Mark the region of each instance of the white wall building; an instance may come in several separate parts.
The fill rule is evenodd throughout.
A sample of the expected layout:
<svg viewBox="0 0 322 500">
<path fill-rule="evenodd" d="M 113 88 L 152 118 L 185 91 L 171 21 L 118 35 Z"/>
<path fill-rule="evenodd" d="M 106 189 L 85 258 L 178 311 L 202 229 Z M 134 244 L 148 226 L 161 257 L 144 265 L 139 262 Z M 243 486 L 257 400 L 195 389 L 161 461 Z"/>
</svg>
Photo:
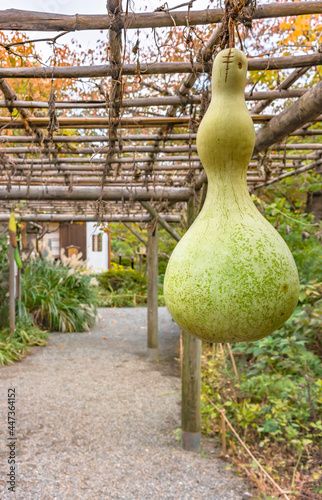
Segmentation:
<svg viewBox="0 0 322 500">
<path fill-rule="evenodd" d="M 39 242 L 39 250 L 42 252 L 49 248 L 54 258 L 59 258 L 62 247 L 68 257 L 75 253 L 82 253 L 82 258 L 87 260 L 87 267 L 92 269 L 93 272 L 98 273 L 108 270 L 109 266 L 110 251 L 109 234 L 100 230 L 95 222 L 89 222 L 85 223 L 62 224 L 52 223 L 49 224 L 48 231 Z"/>
<path fill-rule="evenodd" d="M 102 272 L 108 270 L 109 266 L 109 236 L 107 232 L 102 232 L 97 228 L 97 224 L 92 222 L 86 222 L 86 250 L 88 266 L 92 268 L 94 272 Z"/>
</svg>

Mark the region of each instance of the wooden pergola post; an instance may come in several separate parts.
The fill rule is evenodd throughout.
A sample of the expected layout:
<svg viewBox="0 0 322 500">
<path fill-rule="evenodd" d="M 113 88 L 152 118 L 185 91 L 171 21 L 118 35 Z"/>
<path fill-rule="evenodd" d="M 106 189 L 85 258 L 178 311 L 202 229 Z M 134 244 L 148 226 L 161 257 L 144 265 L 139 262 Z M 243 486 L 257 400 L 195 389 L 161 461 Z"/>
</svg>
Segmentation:
<svg viewBox="0 0 322 500">
<path fill-rule="evenodd" d="M 148 356 L 152 359 L 157 360 L 158 356 L 158 223 L 154 220 L 148 227 L 148 249 L 147 262 L 148 280 L 147 313 L 147 344 Z"/>
<path fill-rule="evenodd" d="M 183 449 L 188 451 L 199 452 L 201 447 L 201 406 L 200 402 L 201 390 L 201 353 L 202 341 L 190 335 L 190 334 L 182 330 L 183 357 L 182 358 L 182 400 L 181 423 L 181 440 Z M 187 226 L 190 227 L 197 215 L 192 197 L 187 204 Z"/>
<path fill-rule="evenodd" d="M 200 404 L 201 384 L 201 348 L 202 344 L 201 340 L 193 337 L 188 333 L 184 331 L 182 332 L 183 348 L 182 373 L 182 403 L 181 426 L 181 430 L 182 446 L 184 450 L 198 452 L 200 451 L 201 443 L 201 408 Z"/>
<path fill-rule="evenodd" d="M 14 250 L 13 246 L 9 243 L 9 328 L 11 334 L 15 331 L 15 269 Z"/>
</svg>

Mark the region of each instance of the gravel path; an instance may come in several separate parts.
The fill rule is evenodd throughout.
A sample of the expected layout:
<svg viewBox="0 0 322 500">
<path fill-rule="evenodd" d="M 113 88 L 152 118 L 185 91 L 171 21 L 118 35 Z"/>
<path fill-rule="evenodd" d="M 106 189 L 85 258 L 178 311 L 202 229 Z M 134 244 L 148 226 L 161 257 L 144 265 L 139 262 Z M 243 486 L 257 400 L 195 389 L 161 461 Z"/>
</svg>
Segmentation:
<svg viewBox="0 0 322 500">
<path fill-rule="evenodd" d="M 174 359 L 178 351 L 179 332 L 165 308 L 159 308 L 160 361 L 156 364 L 146 358 L 146 308 L 132 309 L 120 308 L 116 309 L 101 309 L 98 324 L 90 333 L 52 334 L 46 348 L 36 347 L 24 361 L 0 369 L 1 452 L 0 498 L 5 499 L 33 500 L 74 499 L 90 500 L 121 499 L 143 500 L 148 499 L 188 499 L 241 500 L 248 488 L 241 479 L 225 468 L 227 464 L 210 453 L 209 440 L 204 440 L 204 455 L 189 453 L 182 450 L 174 432 L 180 425 L 180 384 L 178 362 Z M 17 448 L 17 482 L 16 495 L 7 491 L 6 476 L 8 472 L 7 425 L 7 390 L 12 387 L 16 388 Z"/>
</svg>

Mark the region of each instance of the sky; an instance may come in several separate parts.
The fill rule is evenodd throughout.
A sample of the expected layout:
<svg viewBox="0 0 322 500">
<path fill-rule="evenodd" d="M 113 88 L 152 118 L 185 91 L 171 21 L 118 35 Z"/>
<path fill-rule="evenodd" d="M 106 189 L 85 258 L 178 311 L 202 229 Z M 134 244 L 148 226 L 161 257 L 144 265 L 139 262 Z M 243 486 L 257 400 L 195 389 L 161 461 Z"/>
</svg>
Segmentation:
<svg viewBox="0 0 322 500">
<path fill-rule="evenodd" d="M 12 0 L 10 3 L 10 8 L 42 12 L 66 14 L 107 14 L 106 4 L 106 0 L 28 0 L 27 5 L 25 0 Z M 143 11 L 152 12 L 157 8 L 166 4 L 170 9 L 186 2 L 188 0 L 169 0 L 166 2 L 163 0 L 130 0 L 130 10 L 136 12 Z M 80 32 L 75 32 L 68 34 L 61 38 L 62 43 L 68 43 L 73 39 L 78 40 L 81 44 L 83 49 L 91 48 L 96 41 L 103 36 L 99 31 L 84 31 Z M 217 0 L 215 0 L 212 4 L 210 0 L 195 0 L 193 6 L 193 10 L 202 10 L 206 8 L 210 5 L 212 9 L 217 7 Z M 46 57 L 50 55 L 51 51 L 47 44 L 38 44 L 41 53 Z M 28 38 L 44 38 L 44 32 L 27 32 Z M 49 37 L 54 37 L 56 32 L 48 32 Z M 187 10 L 186 6 L 175 10 Z M 126 0 L 123 0 L 123 8 L 125 8 Z M 107 36 L 107 29 L 104 35 Z M 133 34 L 135 30 L 130 30 Z"/>
</svg>

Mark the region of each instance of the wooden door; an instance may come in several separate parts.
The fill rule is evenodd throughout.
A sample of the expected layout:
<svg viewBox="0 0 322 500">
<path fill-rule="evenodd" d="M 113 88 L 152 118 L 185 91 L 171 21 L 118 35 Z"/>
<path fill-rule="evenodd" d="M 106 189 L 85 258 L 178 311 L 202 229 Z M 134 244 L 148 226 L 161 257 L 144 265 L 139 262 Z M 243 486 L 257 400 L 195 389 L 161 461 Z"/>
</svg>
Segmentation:
<svg viewBox="0 0 322 500">
<path fill-rule="evenodd" d="M 63 223 L 60 227 L 60 249 L 64 248 L 66 256 L 68 255 L 67 248 L 71 246 L 78 247 L 80 252 L 82 253 L 82 259 L 87 259 L 86 246 L 86 223 Z"/>
</svg>

